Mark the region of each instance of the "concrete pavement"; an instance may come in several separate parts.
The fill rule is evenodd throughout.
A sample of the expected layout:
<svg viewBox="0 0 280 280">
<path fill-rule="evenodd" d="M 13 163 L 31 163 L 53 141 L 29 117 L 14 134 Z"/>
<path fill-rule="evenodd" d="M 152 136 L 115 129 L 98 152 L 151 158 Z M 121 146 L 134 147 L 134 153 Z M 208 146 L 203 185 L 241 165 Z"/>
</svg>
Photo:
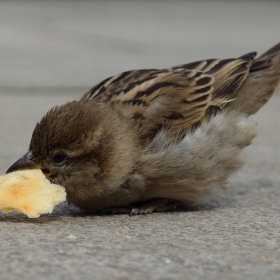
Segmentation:
<svg viewBox="0 0 280 280">
<path fill-rule="evenodd" d="M 247 52 L 254 51 L 263 52 L 279 41 L 279 1 L 211 1 L 168 1 L 164 0 L 146 1 L 107 0 L 103 1 L 53 1 L 0 1 L 0 87 L 19 87 L 90 86 L 109 76 L 125 70 L 144 68 L 162 68 L 204 58 L 218 57 L 225 58 L 239 56 Z"/>
<path fill-rule="evenodd" d="M 36 123 L 49 108 L 81 96 L 88 88 L 107 76 L 129 69 L 138 68 L 165 67 L 202 58 L 237 56 L 253 50 L 264 51 L 280 40 L 279 32 L 280 20 L 280 1 L 249 1 L 245 3 L 237 1 L 48 1 L 0 1 L 0 129 L 1 133 L 0 148 L 0 174 L 4 173 L 11 163 L 26 152 L 33 129 Z M 72 206 L 63 203 L 56 207 L 54 213 L 37 219 L 31 219 L 19 214 L 0 215 L 0 279 L 7 279 L 187 279 L 279 279 L 280 267 L 279 231 L 280 163 L 280 120 L 279 116 L 280 96 L 279 89 L 268 104 L 253 118 L 258 124 L 257 129 L 259 135 L 245 153 L 247 163 L 243 170 L 233 177 L 227 190 L 218 197 L 206 202 L 187 212 L 162 213 L 143 216 L 129 217 L 125 215 L 111 216 L 91 216 Z"/>
</svg>

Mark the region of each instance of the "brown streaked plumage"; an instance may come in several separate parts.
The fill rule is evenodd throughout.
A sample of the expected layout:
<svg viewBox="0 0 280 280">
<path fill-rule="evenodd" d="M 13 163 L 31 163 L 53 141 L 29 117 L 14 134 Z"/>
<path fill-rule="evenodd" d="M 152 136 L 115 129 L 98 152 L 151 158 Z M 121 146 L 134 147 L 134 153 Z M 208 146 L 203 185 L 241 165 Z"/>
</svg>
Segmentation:
<svg viewBox="0 0 280 280">
<path fill-rule="evenodd" d="M 50 181 L 65 187 L 68 201 L 84 209 L 94 212 L 142 214 L 173 209 L 180 205 L 188 205 L 196 203 L 218 192 L 225 184 L 229 176 L 242 166 L 241 150 L 250 143 L 255 136 L 254 126 L 248 121 L 248 116 L 258 111 L 272 95 L 280 80 L 280 43 L 255 60 L 256 53 L 250 53 L 235 59 L 214 59 L 204 60 L 160 70 L 153 69 L 128 71 L 106 79 L 88 91 L 80 101 L 74 101 L 52 108 L 35 127 L 32 137 L 28 153 L 11 167 L 7 172 L 28 168 L 41 168 Z"/>
</svg>

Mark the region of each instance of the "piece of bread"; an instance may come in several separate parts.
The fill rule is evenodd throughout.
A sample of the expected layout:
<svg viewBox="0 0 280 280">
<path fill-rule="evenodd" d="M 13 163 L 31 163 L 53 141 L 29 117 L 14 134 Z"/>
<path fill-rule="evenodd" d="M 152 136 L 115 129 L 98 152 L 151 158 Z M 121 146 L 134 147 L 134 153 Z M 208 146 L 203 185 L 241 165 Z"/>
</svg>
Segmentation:
<svg viewBox="0 0 280 280">
<path fill-rule="evenodd" d="M 0 176 L 0 209 L 4 212 L 18 211 L 24 213 L 30 218 L 36 218 L 40 216 L 40 214 L 47 213 L 51 213 L 55 205 L 66 200 L 66 196 L 65 189 L 59 185 L 51 184 L 44 174 L 38 169 L 36 170 L 27 170 L 12 172 L 6 175 Z"/>
</svg>

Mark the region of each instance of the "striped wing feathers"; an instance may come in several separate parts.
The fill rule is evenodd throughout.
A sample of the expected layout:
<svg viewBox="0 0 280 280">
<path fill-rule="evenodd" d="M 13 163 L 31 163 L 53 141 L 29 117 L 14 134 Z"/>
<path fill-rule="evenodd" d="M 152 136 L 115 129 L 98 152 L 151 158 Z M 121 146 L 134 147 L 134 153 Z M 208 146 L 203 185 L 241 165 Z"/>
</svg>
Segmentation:
<svg viewBox="0 0 280 280">
<path fill-rule="evenodd" d="M 146 70 L 136 70 L 124 72 L 109 78 L 101 82 L 86 93 L 81 100 L 95 100 L 99 102 L 107 102 L 113 107 L 121 111 L 124 116 L 134 120 L 140 136 L 144 143 L 151 140 L 162 127 L 166 127 L 170 135 L 176 135 L 190 127 L 195 126 L 200 123 L 203 118 L 207 117 L 223 108 L 229 100 L 233 99 L 236 93 L 246 78 L 255 55 L 255 53 L 251 53 L 237 59 L 229 59 L 225 60 L 213 59 L 205 60 L 173 67 L 169 69 L 158 70 L 154 69 Z"/>
<path fill-rule="evenodd" d="M 93 99 L 100 102 L 109 102 L 115 108 L 121 111 L 123 115 L 131 119 L 134 119 L 139 128 L 139 134 L 142 139 L 150 139 L 154 137 L 158 130 L 164 126 L 169 127 L 170 133 L 175 134 L 191 126 L 202 119 L 210 103 L 212 96 L 214 78 L 210 75 L 204 74 L 203 72 L 191 70 L 174 70 L 166 69 L 161 71 L 157 70 L 146 70 L 139 73 L 136 71 L 126 72 L 126 77 L 131 76 L 130 81 L 125 84 L 123 79 L 118 79 L 123 73 L 112 77 L 84 95 L 83 100 Z"/>
<path fill-rule="evenodd" d="M 238 59 L 227 59 L 223 60 L 219 59 L 213 59 L 205 60 L 177 66 L 176 66 L 171 69 L 192 69 L 203 72 L 207 74 L 211 75 L 216 79 L 213 85 L 214 89 L 212 94 L 212 98 L 211 105 L 216 106 L 220 108 L 224 107 L 227 101 L 232 99 L 242 84 L 245 80 L 247 76 L 253 61 L 257 53 L 253 52 L 243 56 Z"/>
</svg>

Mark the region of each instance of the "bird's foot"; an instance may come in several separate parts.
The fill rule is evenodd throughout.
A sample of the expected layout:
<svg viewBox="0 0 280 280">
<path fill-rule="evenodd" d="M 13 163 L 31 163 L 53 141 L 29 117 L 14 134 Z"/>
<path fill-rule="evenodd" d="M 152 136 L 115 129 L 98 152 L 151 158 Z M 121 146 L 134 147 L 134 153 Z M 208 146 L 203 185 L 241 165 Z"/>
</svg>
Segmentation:
<svg viewBox="0 0 280 280">
<path fill-rule="evenodd" d="M 106 208 L 99 212 L 99 215 L 108 215 L 125 214 L 130 214 L 132 208 L 130 207 L 113 207 L 111 208 Z"/>
<path fill-rule="evenodd" d="M 145 202 L 137 207 L 134 207 L 131 209 L 130 216 L 144 214 L 150 214 L 154 212 L 158 212 L 173 211 L 177 209 L 178 207 L 182 207 L 183 206 L 181 202 L 172 200 L 173 199 L 161 198 L 157 198 L 155 199 L 150 200 L 146 202 Z"/>
<path fill-rule="evenodd" d="M 105 209 L 100 212 L 101 215 L 106 214 L 129 214 L 130 216 L 144 214 L 150 214 L 154 212 L 158 212 L 173 211 L 179 208 L 184 206 L 181 202 L 172 200 L 173 199 L 161 198 L 155 198 L 157 199 L 152 199 L 148 201 L 144 202 L 136 207 L 123 207 L 109 208 Z"/>
</svg>

